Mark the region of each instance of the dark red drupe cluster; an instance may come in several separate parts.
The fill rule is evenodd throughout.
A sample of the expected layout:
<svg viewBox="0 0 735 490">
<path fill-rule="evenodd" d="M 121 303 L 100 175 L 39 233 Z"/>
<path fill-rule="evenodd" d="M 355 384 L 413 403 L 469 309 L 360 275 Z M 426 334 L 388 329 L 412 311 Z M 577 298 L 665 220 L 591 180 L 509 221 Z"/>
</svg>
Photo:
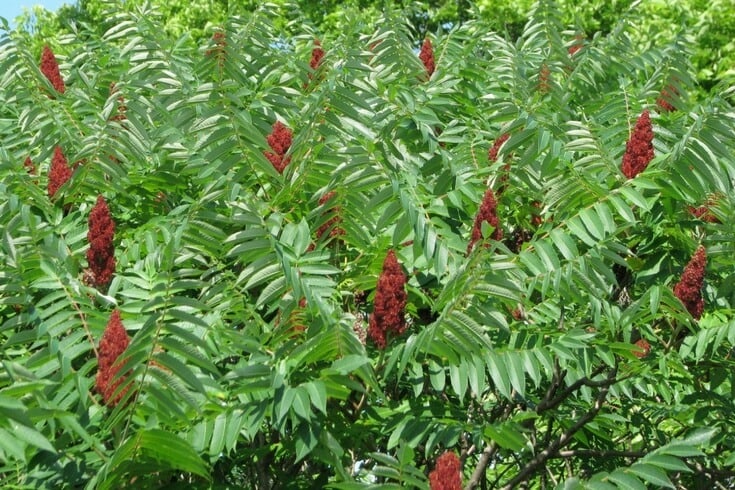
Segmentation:
<svg viewBox="0 0 735 490">
<path fill-rule="evenodd" d="M 704 280 L 706 263 L 707 261 L 705 247 L 699 246 L 695 253 L 685 268 L 680 280 L 674 287 L 674 294 L 682 302 L 693 318 L 698 319 L 701 317 L 704 306 L 704 301 L 701 292 Z"/>
<path fill-rule="evenodd" d="M 399 263 L 393 250 L 390 250 L 384 260 L 382 270 L 378 280 L 374 300 L 374 308 L 369 322 L 368 335 L 381 350 L 387 346 L 387 339 L 389 335 L 394 337 L 403 333 L 406 329 L 405 312 L 407 297 L 405 286 L 407 279 Z"/>
<path fill-rule="evenodd" d="M 129 344 L 129 337 L 121 321 L 119 310 L 113 310 L 100 342 L 98 352 L 98 369 L 96 379 L 96 391 L 102 395 L 105 404 L 112 406 L 116 405 L 123 397 L 127 390 L 123 389 L 115 395 L 116 391 L 124 379 L 122 378 L 115 379 L 120 369 L 122 362 L 121 356 Z"/>
<path fill-rule="evenodd" d="M 476 242 L 482 239 L 482 223 L 486 222 L 495 228 L 491 237 L 493 240 L 501 240 L 503 236 L 502 230 L 499 226 L 499 220 L 497 216 L 497 202 L 491 188 L 485 192 L 483 200 L 474 222 L 471 238 L 467 248 L 467 254 L 471 252 Z"/>
<path fill-rule="evenodd" d="M 264 154 L 278 172 L 282 173 L 285 168 L 290 162 L 290 156 L 285 155 L 292 143 L 292 131 L 278 120 L 272 127 L 272 132 L 266 137 L 269 145 L 273 151 L 265 151 Z"/>
<path fill-rule="evenodd" d="M 539 74 L 539 80 L 538 89 L 540 93 L 544 94 L 548 92 L 550 87 L 550 76 L 551 74 L 550 69 L 546 63 L 543 63 L 540 69 Z"/>
<path fill-rule="evenodd" d="M 313 47 L 310 61 L 310 65 L 311 69 L 315 71 L 318 69 L 325 54 L 325 51 L 321 48 L 321 44 L 319 40 L 315 38 L 314 45 L 314 49 Z"/>
<path fill-rule="evenodd" d="M 60 147 L 57 146 L 54 151 L 48 177 L 47 191 L 50 198 L 53 198 L 59 188 L 71 178 L 72 170 L 69 166 L 67 161 Z"/>
<path fill-rule="evenodd" d="M 668 86 L 661 90 L 660 96 L 658 98 L 656 102 L 660 113 L 667 112 L 671 112 L 677 110 L 670 102 L 678 96 L 678 90 L 673 84 L 669 84 Z"/>
<path fill-rule="evenodd" d="M 651 345 L 647 340 L 643 339 L 639 339 L 639 340 L 635 342 L 637 349 L 633 350 L 633 354 L 638 358 L 642 358 L 646 357 L 649 353 L 651 349 Z"/>
<path fill-rule="evenodd" d="M 25 160 L 24 163 L 24 167 L 29 174 L 31 175 L 35 175 L 36 173 L 36 168 L 31 159 L 29 155 Z"/>
<path fill-rule="evenodd" d="M 54 54 L 46 44 L 43 49 L 41 58 L 40 69 L 42 72 L 50 82 L 56 91 L 63 94 L 65 91 L 65 85 L 60 73 L 59 66 Z"/>
<path fill-rule="evenodd" d="M 632 179 L 645 170 L 649 163 L 654 158 L 653 137 L 653 132 L 650 118 L 649 111 L 645 109 L 638 119 L 631 135 L 626 145 L 626 150 L 623 156 L 622 167 L 622 172 L 627 178 Z"/>
<path fill-rule="evenodd" d="M 425 67 L 429 79 L 435 70 L 435 60 L 433 51 L 433 47 L 430 39 L 426 38 L 423 43 L 419 55 L 419 57 Z"/>
<path fill-rule="evenodd" d="M 340 206 L 334 206 L 328 211 L 334 214 L 334 216 L 328 220 L 318 228 L 316 233 L 317 239 L 321 239 L 329 230 L 329 236 L 334 237 L 344 235 L 346 231 L 337 225 L 341 220 L 339 214 L 340 210 Z M 333 190 L 323 195 L 319 200 L 319 204 L 323 206 L 329 201 L 334 198 L 336 194 Z"/>
<path fill-rule="evenodd" d="M 111 120 L 120 121 L 126 120 L 126 115 L 125 115 L 127 108 L 125 103 L 125 99 L 120 93 L 117 98 L 118 101 L 117 114 L 111 117 Z M 117 94 L 119 90 L 114 82 L 111 82 L 109 90 L 110 95 Z"/>
<path fill-rule="evenodd" d="M 97 201 L 90 214 L 88 221 L 88 232 L 87 236 L 90 246 L 87 252 L 87 258 L 94 286 L 104 292 L 111 281 L 115 271 L 116 262 L 114 255 L 114 245 L 113 241 L 115 229 L 115 225 L 106 202 L 102 196 L 98 196 Z"/>
<path fill-rule="evenodd" d="M 434 470 L 429 473 L 430 490 L 462 490 L 461 463 L 457 455 L 451 451 L 447 451 L 437 458 Z"/>
<path fill-rule="evenodd" d="M 504 133 L 496 139 L 491 147 L 488 152 L 488 158 L 490 162 L 496 162 L 497 160 L 499 151 L 502 145 L 509 139 L 510 135 L 509 133 Z"/>
</svg>

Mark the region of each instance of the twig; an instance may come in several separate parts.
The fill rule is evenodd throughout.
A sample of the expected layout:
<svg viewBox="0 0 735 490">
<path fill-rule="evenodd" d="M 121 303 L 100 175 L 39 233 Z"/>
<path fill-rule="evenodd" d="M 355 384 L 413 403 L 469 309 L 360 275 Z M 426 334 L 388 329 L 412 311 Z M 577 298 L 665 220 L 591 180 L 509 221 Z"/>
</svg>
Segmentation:
<svg viewBox="0 0 735 490">
<path fill-rule="evenodd" d="M 505 490 L 510 490 L 527 479 L 532 474 L 571 440 L 575 433 L 596 417 L 603 405 L 610 387 L 615 381 L 615 376 L 618 370 L 613 368 L 608 375 L 606 380 L 603 382 L 599 393 L 592 408 L 573 425 L 554 441 L 545 449 L 539 453 L 513 478 L 502 488 Z"/>
<path fill-rule="evenodd" d="M 485 471 L 489 463 L 497 452 L 499 448 L 496 442 L 492 441 L 482 452 L 479 458 L 478 463 L 465 487 L 465 490 L 473 490 L 479 483 L 482 479 L 484 482 L 484 477 Z M 507 419 L 513 409 L 513 405 L 511 403 L 507 403 L 504 408 L 503 412 L 501 416 L 503 420 Z"/>
<path fill-rule="evenodd" d="M 466 485 L 464 490 L 473 490 L 484 477 L 485 470 L 490 461 L 498 450 L 498 444 L 493 440 L 483 451 L 478 461 L 478 464 Z"/>
<path fill-rule="evenodd" d="M 599 367 L 592 373 L 590 377 L 583 377 L 573 383 L 563 390 L 559 395 L 552 399 L 551 400 L 548 393 L 536 408 L 536 412 L 539 414 L 546 410 L 554 408 L 560 404 L 574 392 L 583 386 L 596 387 L 604 387 L 608 382 L 608 380 L 594 381 L 590 378 L 597 376 L 605 369 L 605 365 Z M 552 387 L 554 384 L 552 380 Z"/>
<path fill-rule="evenodd" d="M 648 452 L 638 451 L 614 450 L 604 450 L 581 448 L 583 449 L 565 450 L 560 450 L 550 458 L 563 458 L 586 457 L 596 457 L 600 458 L 615 457 L 636 458 L 640 458 L 648 454 Z"/>
</svg>

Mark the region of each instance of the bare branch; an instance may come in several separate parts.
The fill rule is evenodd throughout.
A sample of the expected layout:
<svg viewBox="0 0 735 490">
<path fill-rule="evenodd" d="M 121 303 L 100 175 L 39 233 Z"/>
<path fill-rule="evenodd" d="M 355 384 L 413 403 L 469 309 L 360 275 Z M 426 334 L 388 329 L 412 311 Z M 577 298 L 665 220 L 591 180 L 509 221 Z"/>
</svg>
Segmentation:
<svg viewBox="0 0 735 490">
<path fill-rule="evenodd" d="M 470 479 L 466 485 L 464 490 L 471 490 L 475 488 L 484 477 L 485 471 L 489 463 L 499 448 L 496 442 L 492 441 L 483 451 L 480 456 L 476 467 Z M 503 409 L 502 420 L 506 420 L 512 411 L 513 407 L 512 403 L 507 403 Z"/>
<path fill-rule="evenodd" d="M 599 381 L 594 381 L 591 379 L 601 373 L 605 369 L 604 365 L 595 369 L 590 376 L 581 378 L 570 385 L 566 388 L 558 395 L 555 398 L 551 399 L 547 391 L 547 394 L 537 407 L 536 412 L 540 414 L 544 411 L 554 408 L 560 404 L 575 391 L 579 389 L 583 386 L 596 387 L 605 386 L 603 385 L 609 381 L 605 380 Z M 552 386 L 555 384 L 553 381 Z"/>
<path fill-rule="evenodd" d="M 479 484 L 480 480 L 484 478 L 485 469 L 497 451 L 498 447 L 497 443 L 494 441 L 485 448 L 480 456 L 478 464 L 466 485 L 464 490 L 473 490 Z"/>
<path fill-rule="evenodd" d="M 586 457 L 597 457 L 602 458 L 613 457 L 636 458 L 640 458 L 648 454 L 648 451 L 637 451 L 615 450 L 601 450 L 582 448 L 584 449 L 564 450 L 560 450 L 550 458 L 563 458 Z"/>
<path fill-rule="evenodd" d="M 586 413 L 573 425 L 556 439 L 545 449 L 539 453 L 513 478 L 503 488 L 508 490 L 513 488 L 520 483 L 524 481 L 532 474 L 571 440 L 575 433 L 596 417 L 603 405 L 610 387 L 615 381 L 616 369 L 611 370 L 602 386 L 595 400 L 593 407 Z"/>
</svg>

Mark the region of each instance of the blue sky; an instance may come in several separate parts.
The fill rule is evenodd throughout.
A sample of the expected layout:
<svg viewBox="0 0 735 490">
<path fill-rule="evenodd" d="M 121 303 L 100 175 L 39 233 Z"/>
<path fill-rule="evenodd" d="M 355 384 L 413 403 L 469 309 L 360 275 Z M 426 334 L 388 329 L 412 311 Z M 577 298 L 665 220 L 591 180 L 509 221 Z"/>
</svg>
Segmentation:
<svg viewBox="0 0 735 490">
<path fill-rule="evenodd" d="M 44 7 L 48 10 L 55 10 L 65 3 L 74 5 L 77 0 L 0 0 L 0 16 L 5 18 L 12 23 L 13 19 L 22 13 L 24 7 L 31 7 L 35 5 L 40 5 Z"/>
</svg>

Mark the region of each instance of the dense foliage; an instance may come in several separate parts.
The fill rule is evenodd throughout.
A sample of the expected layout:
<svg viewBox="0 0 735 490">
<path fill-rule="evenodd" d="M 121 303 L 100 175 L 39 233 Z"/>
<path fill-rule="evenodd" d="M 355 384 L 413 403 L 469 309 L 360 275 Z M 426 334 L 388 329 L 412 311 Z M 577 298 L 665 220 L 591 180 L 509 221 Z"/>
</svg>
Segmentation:
<svg viewBox="0 0 735 490">
<path fill-rule="evenodd" d="M 691 57 L 700 89 L 707 92 L 724 80 L 734 82 L 735 74 L 735 4 L 730 0 L 681 0 L 674 2 L 659 0 L 558 0 L 562 22 L 586 37 L 609 34 L 623 16 L 632 24 L 627 33 L 636 44 L 656 46 L 669 43 L 683 35 L 689 36 L 693 52 Z M 417 42 L 427 33 L 444 31 L 473 19 L 480 19 L 486 27 L 515 41 L 522 33 L 533 4 L 532 0 L 422 0 L 397 0 L 389 3 L 403 8 L 403 14 L 418 33 Z M 287 36 L 303 34 L 304 30 L 336 37 L 345 29 L 370 35 L 381 17 L 383 2 L 371 0 L 323 0 L 319 2 L 299 0 L 273 0 L 269 5 L 278 15 L 273 26 Z M 48 39 L 60 33 L 84 33 L 87 29 L 102 34 L 111 9 L 133 12 L 142 9 L 150 0 L 71 0 L 55 14 L 37 6 L 19 19 L 21 30 L 29 34 L 35 50 L 40 50 Z M 229 16 L 255 10 L 262 2 L 253 0 L 171 0 L 164 2 L 156 2 L 163 30 L 177 38 L 188 34 L 188 42 L 200 43 L 211 35 L 211 28 L 224 24 Z"/>
<path fill-rule="evenodd" d="M 732 487 L 735 481 L 734 382 L 735 215 L 733 204 L 735 124 L 731 90 L 721 88 L 699 101 L 687 36 L 657 45 L 636 42 L 635 18 L 623 17 L 605 33 L 586 38 L 567 26 L 556 2 L 537 4 L 517 40 L 510 41 L 482 20 L 468 20 L 439 35 L 417 35 L 402 12 L 387 12 L 367 35 L 360 23 L 318 40 L 308 28 L 285 38 L 278 6 L 265 5 L 209 31 L 201 45 L 167 36 L 155 11 L 105 12 L 101 34 L 85 28 L 58 41 L 63 50 L 43 57 L 24 33 L 4 33 L 0 40 L 0 306 L 0 485 L 11 488 L 157 488 L 165 486 L 253 488 L 468 488 L 558 488 Z"/>
</svg>

